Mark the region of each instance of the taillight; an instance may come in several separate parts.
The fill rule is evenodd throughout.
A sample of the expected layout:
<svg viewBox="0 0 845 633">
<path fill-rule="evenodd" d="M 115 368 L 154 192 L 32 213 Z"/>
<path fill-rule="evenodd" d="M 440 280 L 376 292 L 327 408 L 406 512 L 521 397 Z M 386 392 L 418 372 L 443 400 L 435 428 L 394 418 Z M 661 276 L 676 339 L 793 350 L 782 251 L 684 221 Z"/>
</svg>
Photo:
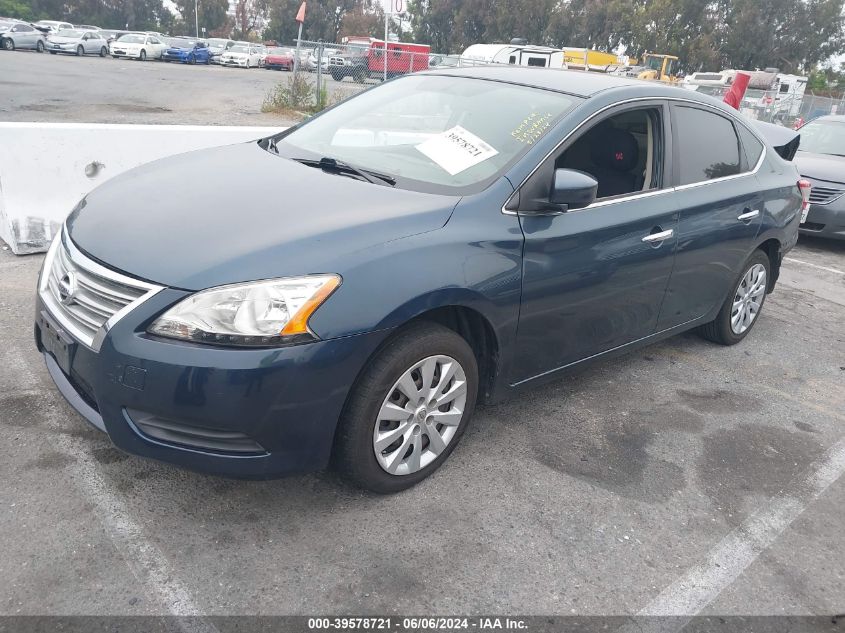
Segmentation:
<svg viewBox="0 0 845 633">
<path fill-rule="evenodd" d="M 806 222 L 807 217 L 810 207 L 810 203 L 811 183 L 805 179 L 800 179 L 797 184 L 802 196 L 801 215 L 800 223 L 802 224 Z"/>
</svg>

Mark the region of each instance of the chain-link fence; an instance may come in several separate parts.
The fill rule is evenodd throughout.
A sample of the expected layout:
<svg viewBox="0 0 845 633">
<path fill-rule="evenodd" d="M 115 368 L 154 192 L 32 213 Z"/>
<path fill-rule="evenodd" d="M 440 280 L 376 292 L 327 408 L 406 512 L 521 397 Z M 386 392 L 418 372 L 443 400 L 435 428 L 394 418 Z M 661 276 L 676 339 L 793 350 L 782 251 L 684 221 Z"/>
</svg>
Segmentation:
<svg viewBox="0 0 845 633">
<path fill-rule="evenodd" d="M 492 62 L 464 58 L 456 55 L 431 54 L 426 46 L 393 42 L 388 42 L 386 52 L 383 42 L 379 40 L 341 44 L 302 40 L 298 45 L 294 43 L 269 49 L 266 65 L 270 68 L 292 71 L 311 86 L 307 106 L 318 109 L 322 106 L 333 104 L 388 79 L 418 71 L 439 68 L 486 65 Z M 288 82 L 293 83 L 292 77 Z"/>
<path fill-rule="evenodd" d="M 845 95 L 834 97 L 817 95 L 811 92 L 797 93 L 781 92 L 774 90 L 765 90 L 748 89 L 743 98 L 740 109 L 744 114 L 750 118 L 791 127 L 819 116 L 845 112 Z M 722 98 L 730 87 L 697 86 L 697 91 Z"/>
</svg>

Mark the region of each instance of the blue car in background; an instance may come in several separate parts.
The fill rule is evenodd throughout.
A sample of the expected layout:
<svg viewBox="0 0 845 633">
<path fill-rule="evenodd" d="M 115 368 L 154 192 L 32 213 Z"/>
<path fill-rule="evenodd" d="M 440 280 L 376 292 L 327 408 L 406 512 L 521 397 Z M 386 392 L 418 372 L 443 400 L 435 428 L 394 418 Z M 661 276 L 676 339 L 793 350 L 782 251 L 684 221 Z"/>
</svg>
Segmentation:
<svg viewBox="0 0 845 633">
<path fill-rule="evenodd" d="M 183 38 L 169 38 L 167 42 L 169 46 L 162 55 L 162 59 L 167 62 L 174 61 L 191 64 L 202 63 L 208 65 L 210 61 L 211 54 L 209 48 L 205 42 Z"/>
</svg>

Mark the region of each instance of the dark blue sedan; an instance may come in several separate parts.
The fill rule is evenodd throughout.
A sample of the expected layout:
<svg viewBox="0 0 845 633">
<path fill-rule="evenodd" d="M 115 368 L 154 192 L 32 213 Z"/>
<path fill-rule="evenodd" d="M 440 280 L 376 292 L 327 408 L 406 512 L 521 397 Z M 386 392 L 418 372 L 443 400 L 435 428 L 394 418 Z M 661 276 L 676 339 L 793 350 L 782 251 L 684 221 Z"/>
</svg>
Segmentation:
<svg viewBox="0 0 845 633">
<path fill-rule="evenodd" d="M 168 38 L 167 42 L 169 46 L 162 54 L 162 60 L 168 62 L 173 61 L 177 61 L 182 63 L 193 64 L 199 63 L 209 65 L 211 56 L 210 50 L 205 42 L 183 38 Z"/>
<path fill-rule="evenodd" d="M 274 137 L 163 159 L 116 177 L 92 192 L 73 210 L 46 257 L 38 288 L 35 335 L 55 384 L 77 410 L 125 451 L 209 472 L 244 477 L 268 477 L 334 466 L 354 482 L 376 492 L 393 492 L 409 487 L 434 472 L 457 446 L 477 403 L 499 401 L 518 390 L 693 328 L 713 342 L 731 346 L 749 336 L 777 279 L 782 260 L 795 243 L 809 193 L 792 162 L 796 134 L 781 128 L 778 140 L 710 97 L 659 84 L 595 74 L 513 67 L 420 72 L 385 83 Z"/>
</svg>

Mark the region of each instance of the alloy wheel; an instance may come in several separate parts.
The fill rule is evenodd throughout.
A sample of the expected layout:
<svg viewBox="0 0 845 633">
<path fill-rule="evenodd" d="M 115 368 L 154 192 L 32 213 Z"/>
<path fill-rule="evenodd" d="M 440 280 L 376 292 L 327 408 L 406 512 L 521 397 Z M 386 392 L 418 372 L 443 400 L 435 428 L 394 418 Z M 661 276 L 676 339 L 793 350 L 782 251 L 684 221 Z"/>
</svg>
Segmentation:
<svg viewBox="0 0 845 633">
<path fill-rule="evenodd" d="M 463 367 L 452 357 L 441 355 L 424 358 L 405 371 L 390 389 L 379 411 L 373 434 L 373 449 L 381 469 L 392 475 L 408 475 L 418 472 L 436 459 L 447 447 L 455 437 L 466 407 L 467 395 L 467 379 Z"/>
<path fill-rule="evenodd" d="M 758 263 L 753 265 L 742 278 L 735 292 L 731 313 L 731 329 L 736 334 L 742 334 L 750 327 L 759 313 L 767 286 L 766 270 L 764 266 Z"/>
</svg>

